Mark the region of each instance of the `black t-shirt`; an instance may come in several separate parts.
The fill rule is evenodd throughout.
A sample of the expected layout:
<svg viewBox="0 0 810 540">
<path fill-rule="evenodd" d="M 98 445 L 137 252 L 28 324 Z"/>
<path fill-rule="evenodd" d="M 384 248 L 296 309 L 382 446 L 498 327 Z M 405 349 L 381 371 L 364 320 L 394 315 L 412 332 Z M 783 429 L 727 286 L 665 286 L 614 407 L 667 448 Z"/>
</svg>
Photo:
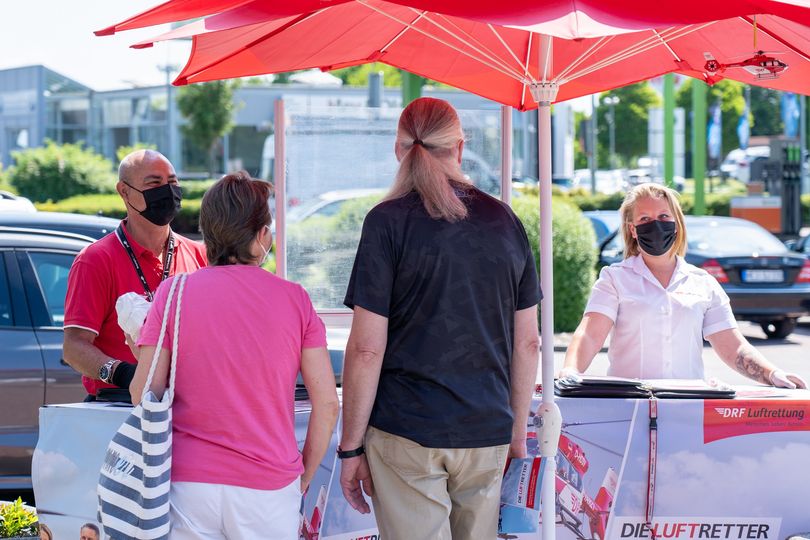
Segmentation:
<svg viewBox="0 0 810 540">
<path fill-rule="evenodd" d="M 387 344 L 377 393 L 369 424 L 379 429 L 434 448 L 473 448 L 510 443 L 513 418 L 510 406 L 510 367 L 512 355 L 515 311 L 535 306 L 541 297 L 534 259 L 523 225 L 506 204 L 478 190 L 472 188 L 461 196 L 469 211 L 468 218 L 454 223 L 430 218 L 416 192 L 379 204 L 367 214 L 344 304 L 351 308 L 358 306 L 389 319 Z"/>
</svg>

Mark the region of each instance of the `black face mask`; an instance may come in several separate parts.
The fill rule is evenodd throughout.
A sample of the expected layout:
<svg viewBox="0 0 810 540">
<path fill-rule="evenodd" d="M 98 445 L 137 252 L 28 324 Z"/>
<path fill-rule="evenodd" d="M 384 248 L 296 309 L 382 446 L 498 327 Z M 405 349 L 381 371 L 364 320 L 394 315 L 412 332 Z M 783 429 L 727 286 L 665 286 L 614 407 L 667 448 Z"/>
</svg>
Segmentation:
<svg viewBox="0 0 810 540">
<path fill-rule="evenodd" d="M 171 222 L 181 209 L 182 192 L 179 186 L 175 184 L 166 184 L 153 188 L 141 191 L 127 183 L 123 182 L 128 186 L 143 195 L 146 207 L 143 211 L 132 208 L 138 211 L 145 219 L 158 226 L 165 226 Z"/>
<path fill-rule="evenodd" d="M 654 256 L 659 256 L 668 252 L 674 243 L 676 236 L 676 223 L 671 221 L 664 221 L 654 220 L 649 222 L 635 226 L 638 241 L 641 248 L 645 253 Z"/>
</svg>

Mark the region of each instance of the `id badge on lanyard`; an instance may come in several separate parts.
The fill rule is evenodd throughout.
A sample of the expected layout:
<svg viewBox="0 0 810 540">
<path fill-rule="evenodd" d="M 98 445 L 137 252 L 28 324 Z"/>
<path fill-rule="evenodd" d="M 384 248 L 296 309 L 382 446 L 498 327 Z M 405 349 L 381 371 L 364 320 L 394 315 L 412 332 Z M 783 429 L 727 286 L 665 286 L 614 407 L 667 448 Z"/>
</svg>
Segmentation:
<svg viewBox="0 0 810 540">
<path fill-rule="evenodd" d="M 120 224 L 116 230 L 116 234 L 127 252 L 142 285 L 146 296 L 150 303 L 153 299 L 154 294 L 149 286 L 143 271 L 123 230 L 123 225 Z M 166 256 L 164 260 L 163 271 L 161 278 L 162 281 L 168 278 L 172 263 L 175 246 L 174 234 L 170 232 L 167 244 Z"/>
</svg>

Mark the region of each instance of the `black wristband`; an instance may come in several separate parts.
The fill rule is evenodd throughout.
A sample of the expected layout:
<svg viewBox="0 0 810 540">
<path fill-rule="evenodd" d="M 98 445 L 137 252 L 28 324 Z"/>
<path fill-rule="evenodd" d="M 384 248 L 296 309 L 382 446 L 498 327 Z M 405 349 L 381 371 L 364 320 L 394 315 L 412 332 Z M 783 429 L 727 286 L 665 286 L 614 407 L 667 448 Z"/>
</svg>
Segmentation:
<svg viewBox="0 0 810 540">
<path fill-rule="evenodd" d="M 134 377 L 137 365 L 126 362 L 121 362 L 116 367 L 112 377 L 112 383 L 120 388 L 126 389 L 128 390 L 131 382 Z"/>
<path fill-rule="evenodd" d="M 343 451 L 338 445 L 337 451 L 337 455 L 339 459 L 346 459 L 356 457 L 365 454 L 364 446 L 361 446 L 353 450 Z"/>
</svg>

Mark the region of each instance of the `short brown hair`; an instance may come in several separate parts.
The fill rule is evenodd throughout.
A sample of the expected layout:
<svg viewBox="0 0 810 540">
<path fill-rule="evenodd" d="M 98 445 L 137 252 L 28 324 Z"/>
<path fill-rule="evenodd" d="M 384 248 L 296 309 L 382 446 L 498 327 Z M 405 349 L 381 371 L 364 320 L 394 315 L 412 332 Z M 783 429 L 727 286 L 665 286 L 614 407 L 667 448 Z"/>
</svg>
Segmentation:
<svg viewBox="0 0 810 540">
<path fill-rule="evenodd" d="M 207 191 L 202 199 L 200 211 L 200 228 L 206 248 L 209 265 L 213 266 L 237 264 L 256 264 L 256 258 L 251 252 L 251 245 L 259 231 L 272 222 L 268 200 L 272 193 L 272 185 L 266 182 L 254 179 L 244 170 L 224 176 Z"/>
</svg>

